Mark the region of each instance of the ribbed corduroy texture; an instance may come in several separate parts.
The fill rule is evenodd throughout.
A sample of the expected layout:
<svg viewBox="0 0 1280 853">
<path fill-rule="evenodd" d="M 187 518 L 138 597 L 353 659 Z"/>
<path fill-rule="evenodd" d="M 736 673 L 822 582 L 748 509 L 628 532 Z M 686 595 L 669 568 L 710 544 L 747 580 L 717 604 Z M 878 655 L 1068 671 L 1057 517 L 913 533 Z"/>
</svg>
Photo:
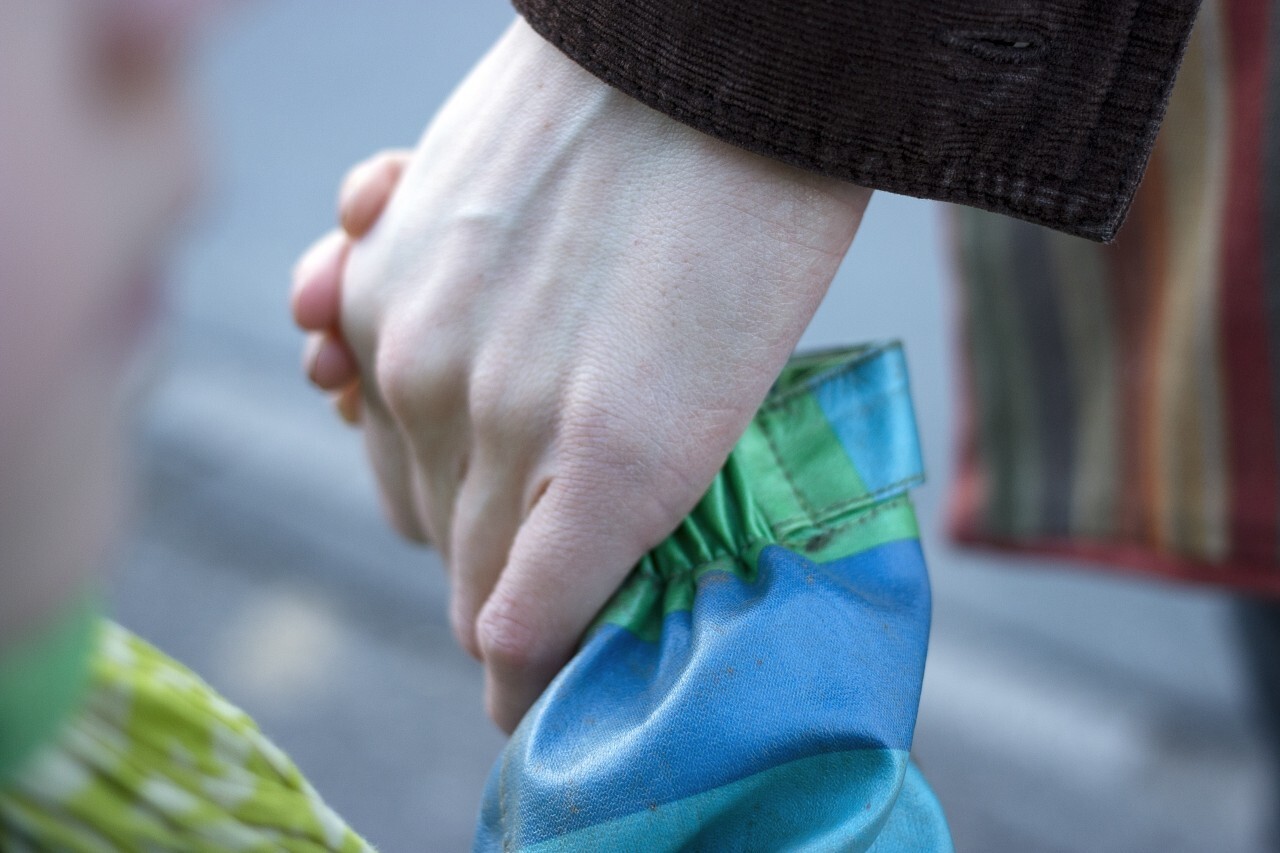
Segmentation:
<svg viewBox="0 0 1280 853">
<path fill-rule="evenodd" d="M 1051 0 L 1019 4 L 990 0 L 513 0 L 533 28 L 598 77 L 667 115 L 728 142 L 795 165 L 874 188 L 990 209 L 1092 239 L 1110 240 L 1125 216 L 1154 141 L 1199 0 Z"/>
</svg>

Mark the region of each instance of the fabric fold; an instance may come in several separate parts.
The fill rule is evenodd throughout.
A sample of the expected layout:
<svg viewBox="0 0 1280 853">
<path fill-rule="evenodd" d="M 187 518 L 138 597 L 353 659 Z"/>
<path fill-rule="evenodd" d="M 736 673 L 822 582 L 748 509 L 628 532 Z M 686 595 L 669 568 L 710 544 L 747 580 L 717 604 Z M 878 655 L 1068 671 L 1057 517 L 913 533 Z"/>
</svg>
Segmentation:
<svg viewBox="0 0 1280 853">
<path fill-rule="evenodd" d="M 491 774 L 475 843 L 477 851 L 661 850 L 951 850 L 941 807 L 908 760 L 924 668 L 929 618 L 928 581 L 908 492 L 923 476 L 903 352 L 892 343 L 799 357 L 789 364 L 702 500 L 670 536 L 645 556 L 601 615 L 577 654 L 523 720 Z"/>
</svg>

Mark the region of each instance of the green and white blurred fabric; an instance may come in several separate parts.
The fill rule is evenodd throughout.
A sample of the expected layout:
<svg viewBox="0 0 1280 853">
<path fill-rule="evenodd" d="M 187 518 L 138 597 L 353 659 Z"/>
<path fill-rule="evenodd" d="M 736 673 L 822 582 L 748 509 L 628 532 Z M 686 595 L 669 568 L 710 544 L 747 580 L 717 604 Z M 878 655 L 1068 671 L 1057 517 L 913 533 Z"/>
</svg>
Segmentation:
<svg viewBox="0 0 1280 853">
<path fill-rule="evenodd" d="M 0 790 L 0 849 L 7 851 L 214 851 L 337 851 L 355 853 L 372 850 L 323 801 L 288 758 L 262 734 L 247 714 L 230 704 L 194 674 L 116 624 L 89 615 L 88 687 L 81 690 L 78 708 L 57 727 L 55 737 L 24 758 L 13 777 Z M 72 617 L 69 634 L 84 633 L 84 612 Z"/>
</svg>

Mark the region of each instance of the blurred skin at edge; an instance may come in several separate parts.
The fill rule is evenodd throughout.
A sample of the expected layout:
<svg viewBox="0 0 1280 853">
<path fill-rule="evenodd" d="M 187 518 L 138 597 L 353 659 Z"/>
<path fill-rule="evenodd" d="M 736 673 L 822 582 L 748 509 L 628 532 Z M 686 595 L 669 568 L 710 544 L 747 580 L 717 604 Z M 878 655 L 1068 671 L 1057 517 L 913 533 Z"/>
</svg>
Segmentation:
<svg viewBox="0 0 1280 853">
<path fill-rule="evenodd" d="M 128 501 L 125 456 L 129 413 L 134 407 L 163 293 L 160 269 L 174 229 L 193 194 L 198 165 L 184 85 L 184 62 L 199 23 L 216 3 L 179 0 L 0 0 L 0 395 L 0 649 L 43 624 L 69 595 L 84 587 L 109 553 Z"/>
</svg>

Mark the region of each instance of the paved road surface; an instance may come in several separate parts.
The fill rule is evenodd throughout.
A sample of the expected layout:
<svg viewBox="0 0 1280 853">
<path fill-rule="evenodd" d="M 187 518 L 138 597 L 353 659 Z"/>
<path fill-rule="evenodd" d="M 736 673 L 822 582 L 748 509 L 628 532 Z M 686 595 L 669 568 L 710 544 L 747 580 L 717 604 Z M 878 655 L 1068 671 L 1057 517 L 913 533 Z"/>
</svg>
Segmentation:
<svg viewBox="0 0 1280 853">
<path fill-rule="evenodd" d="M 453 647 L 444 615 L 445 590 L 436 558 L 399 543 L 381 522 L 355 434 L 336 426 L 323 403 L 302 384 L 285 305 L 287 271 L 297 251 L 331 222 L 334 184 L 347 164 L 382 146 L 412 143 L 426 118 L 512 14 L 501 0 L 381 0 L 377 3 L 280 0 L 250 6 L 232 20 L 199 69 L 210 108 L 210 202 L 179 262 L 173 363 L 145 420 L 138 531 L 122 562 L 115 599 L 122 620 L 190 664 L 252 713 L 300 762 L 335 806 L 385 851 L 466 850 L 481 785 L 501 740 L 482 717 L 477 666 Z M 949 812 L 960 851 L 1258 852 L 1272 794 L 1230 634 L 1229 601 L 1207 592 L 1127 581 L 954 551 L 938 539 L 940 500 L 948 474 L 950 414 L 949 312 L 937 208 L 925 202 L 878 194 L 851 255 L 806 341 L 814 345 L 896 336 L 907 339 L 933 482 L 920 495 L 935 582 L 935 624 L 916 752 Z"/>
</svg>

